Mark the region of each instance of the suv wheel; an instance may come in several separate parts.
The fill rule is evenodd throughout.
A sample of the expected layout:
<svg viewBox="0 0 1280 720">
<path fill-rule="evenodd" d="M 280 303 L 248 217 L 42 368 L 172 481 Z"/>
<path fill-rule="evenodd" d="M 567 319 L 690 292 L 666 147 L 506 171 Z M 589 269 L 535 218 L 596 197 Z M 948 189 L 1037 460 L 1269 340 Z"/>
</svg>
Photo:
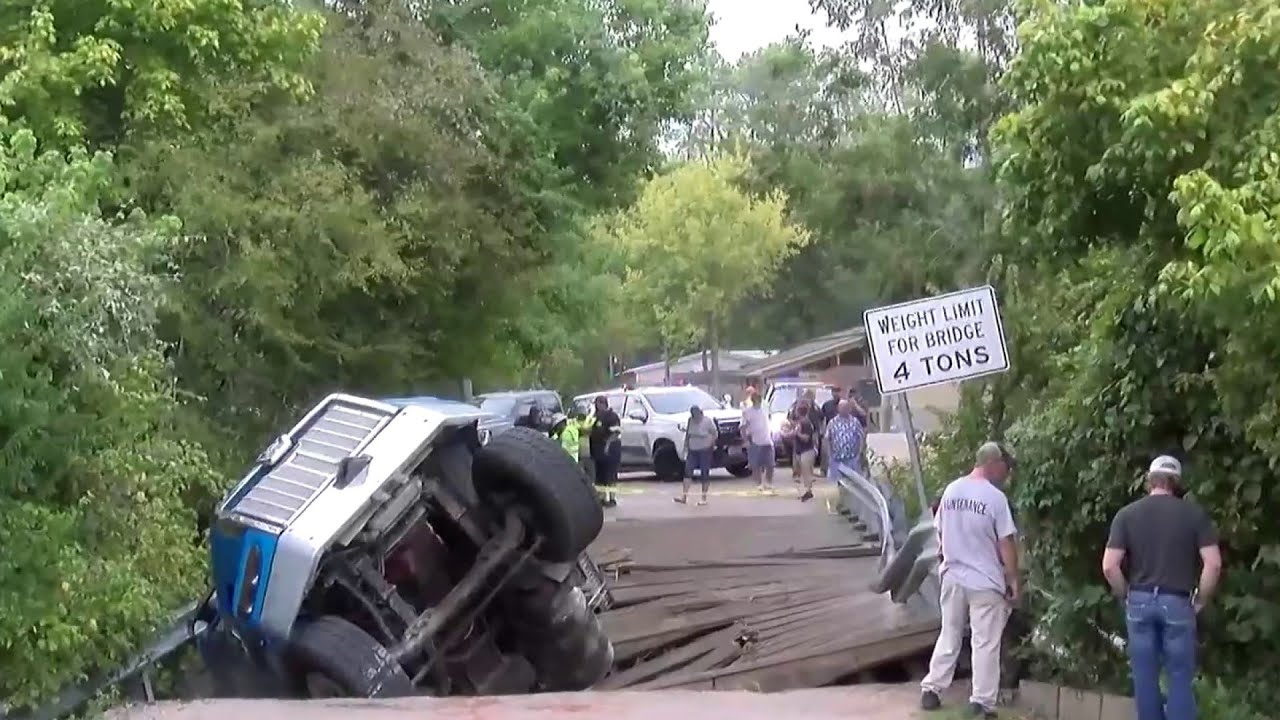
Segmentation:
<svg viewBox="0 0 1280 720">
<path fill-rule="evenodd" d="M 603 526 L 603 513 L 593 487 L 588 483 L 578 462 L 568 454 L 558 442 L 531 428 L 515 427 L 494 436 L 474 455 L 472 477 L 478 495 L 485 502 L 499 509 L 512 505 L 524 510 L 531 530 L 541 536 L 543 541 L 538 551 L 539 559 L 554 563 L 574 561 L 598 535 Z"/>
<path fill-rule="evenodd" d="M 654 472 L 658 479 L 665 482 L 682 481 L 685 475 L 685 463 L 680 459 L 675 447 L 669 443 L 664 443 L 655 448 L 653 455 L 653 464 Z"/>
<path fill-rule="evenodd" d="M 732 475 L 737 478 L 745 478 L 751 476 L 751 469 L 749 465 L 746 461 L 739 461 L 739 462 L 726 465 L 726 470 Z"/>
<path fill-rule="evenodd" d="M 338 616 L 326 615 L 312 620 L 299 622 L 290 640 L 287 657 L 297 693 L 306 698 L 329 697 L 385 698 L 410 696 L 415 693 L 411 680 L 380 643 L 359 627 Z"/>
</svg>

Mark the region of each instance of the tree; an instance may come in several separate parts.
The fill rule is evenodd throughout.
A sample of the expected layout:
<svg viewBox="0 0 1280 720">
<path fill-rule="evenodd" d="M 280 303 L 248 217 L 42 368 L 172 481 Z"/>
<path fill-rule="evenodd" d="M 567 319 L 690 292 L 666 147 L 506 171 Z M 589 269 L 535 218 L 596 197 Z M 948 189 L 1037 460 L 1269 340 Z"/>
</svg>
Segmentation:
<svg viewBox="0 0 1280 720">
<path fill-rule="evenodd" d="M 83 139 L 95 147 L 113 146 L 135 132 L 185 131 L 200 125 L 200 120 L 237 108 L 263 91 L 275 89 L 304 94 L 309 85 L 300 68 L 318 42 L 322 24 L 318 15 L 302 12 L 283 0 L 244 3 L 207 0 L 170 3 L 87 0 L 72 3 L 14 0 L 0 6 L 0 130 L 12 126 L 30 129 L 41 142 L 72 143 Z M 228 80 L 252 91 L 233 98 L 220 91 Z"/>
<path fill-rule="evenodd" d="M 787 197 L 778 190 L 756 198 L 739 187 L 750 164 L 742 154 L 723 154 L 704 161 L 688 162 L 646 183 L 637 201 L 615 223 L 610 234 L 626 265 L 626 292 L 635 304 L 652 314 L 665 349 L 671 352 L 689 347 L 696 338 L 704 338 L 712 354 L 712 387 L 718 394 L 720 337 L 739 300 L 748 293 L 765 287 L 780 264 L 809 242 L 809 233 L 786 218 Z"/>
<path fill-rule="evenodd" d="M 154 326 L 170 278 L 154 273 L 174 236 L 175 224 L 137 217 L 104 219 L 97 208 L 116 183 L 111 158 L 106 154 L 38 152 L 34 134 L 24 129 L 0 144 L 0 329 L 7 340 L 0 349 L 0 375 L 6 384 L 0 403 L 0 575 L 0 695 L 13 710 L 47 698 L 63 684 L 121 662 L 201 584 L 206 556 L 195 542 L 196 518 L 188 499 L 215 486 L 217 479 L 205 454 L 178 431 L 178 407 Z"/>
<path fill-rule="evenodd" d="M 869 79 L 845 51 L 815 51 L 801 35 L 742 58 L 711 102 L 720 123 L 719 136 L 740 141 L 751 155 L 750 189 L 764 193 L 778 187 L 788 195 L 788 211 L 813 234 L 813 241 L 786 261 L 764 293 L 751 293 L 742 299 L 730 332 L 734 343 L 757 346 L 796 342 L 856 324 L 866 308 L 984 280 L 994 197 L 985 167 L 966 167 L 963 154 L 920 122 L 884 113 L 872 96 Z M 963 148 L 973 126 L 955 129 L 955 146 Z M 706 136 L 705 121 L 709 111 L 690 132 L 693 140 Z"/>
<path fill-rule="evenodd" d="M 522 140 L 506 135 L 505 106 L 465 51 L 447 47 L 397 2 L 368 3 L 331 17 L 321 50 L 307 70 L 316 93 L 306 100 L 280 98 L 229 126 L 191 137 L 181 144 L 151 143 L 135 155 L 133 187 L 143 205 L 184 218 L 184 233 L 200 239 L 181 248 L 171 259 L 186 275 L 164 324 L 183 388 L 214 403 L 206 409 L 237 441 L 234 447 L 256 444 L 305 405 L 336 386 L 373 394 L 403 394 L 410 388 L 455 391 L 465 375 L 482 384 L 511 376 L 544 347 L 529 299 L 543 288 L 542 280 L 561 259 L 560 237 L 544 234 L 543 223 L 572 226 L 520 184 L 528 165 L 504 153 Z"/>
<path fill-rule="evenodd" d="M 637 178 L 656 169 L 661 159 L 658 142 L 664 124 L 692 113 L 691 96 L 705 69 L 699 61 L 707 57 L 709 24 L 704 3 L 685 0 L 494 0 L 487 2 L 430 3 L 426 13 L 427 23 L 449 44 L 457 44 L 472 51 L 492 76 L 506 102 L 506 122 L 546 164 L 541 175 L 530 177 L 540 193 L 562 192 L 566 199 L 584 204 L 589 212 L 630 202 Z"/>
<path fill-rule="evenodd" d="M 1024 467 L 1012 489 L 1024 525 L 1032 530 L 1026 546 L 1032 583 L 1042 588 L 1039 631 L 1072 654 L 1055 661 L 1056 669 L 1080 683 L 1115 684 L 1126 676 L 1123 657 L 1097 628 L 1116 633 L 1123 621 L 1097 576 L 1097 560 L 1110 516 L 1141 492 L 1141 473 L 1154 454 L 1182 455 L 1193 495 L 1217 520 L 1230 566 L 1220 596 L 1202 624 L 1205 681 L 1268 716 L 1280 697 L 1264 669 L 1273 664 L 1271 638 L 1280 624 L 1277 526 L 1270 521 L 1278 500 L 1273 470 L 1280 462 L 1274 427 L 1280 405 L 1270 372 L 1280 341 L 1275 299 L 1276 226 L 1279 89 L 1271 71 L 1280 25 L 1272 3 L 1117 0 L 1101 4 L 1036 2 L 1023 5 L 1022 49 L 1004 81 L 1017 110 L 999 122 L 993 140 L 1006 223 L 998 249 L 1005 270 L 1002 297 L 1014 359 L 1002 416 Z M 1253 717 L 1238 704 L 1225 717 Z"/>
</svg>

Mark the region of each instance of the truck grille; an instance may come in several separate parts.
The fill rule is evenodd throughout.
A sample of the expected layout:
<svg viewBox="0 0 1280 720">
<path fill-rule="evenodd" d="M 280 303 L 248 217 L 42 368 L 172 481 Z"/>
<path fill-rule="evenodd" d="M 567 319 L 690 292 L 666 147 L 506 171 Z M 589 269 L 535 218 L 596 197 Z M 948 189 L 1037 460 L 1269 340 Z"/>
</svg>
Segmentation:
<svg viewBox="0 0 1280 720">
<path fill-rule="evenodd" d="M 390 414 L 338 401 L 329 405 L 295 436 L 292 448 L 283 459 L 244 494 L 230 511 L 275 525 L 287 527 L 308 503 L 318 495 L 335 477 L 341 460 L 351 455 L 374 435 Z"/>
<path fill-rule="evenodd" d="M 731 442 L 738 439 L 739 433 L 740 421 L 732 420 L 717 421 L 718 434 L 720 442 Z"/>
</svg>

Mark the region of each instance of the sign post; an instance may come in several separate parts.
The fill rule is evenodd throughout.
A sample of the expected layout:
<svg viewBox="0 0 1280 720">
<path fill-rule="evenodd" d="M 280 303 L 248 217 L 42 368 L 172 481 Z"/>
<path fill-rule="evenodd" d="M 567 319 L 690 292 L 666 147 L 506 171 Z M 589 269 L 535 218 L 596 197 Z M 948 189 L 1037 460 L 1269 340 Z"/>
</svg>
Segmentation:
<svg viewBox="0 0 1280 720">
<path fill-rule="evenodd" d="M 917 389 L 1005 372 L 1010 365 L 994 288 L 989 285 L 869 310 L 864 313 L 864 324 L 879 389 L 882 395 L 899 395 L 912 467 L 923 512 L 929 507 L 918 443 L 907 393 Z"/>
</svg>

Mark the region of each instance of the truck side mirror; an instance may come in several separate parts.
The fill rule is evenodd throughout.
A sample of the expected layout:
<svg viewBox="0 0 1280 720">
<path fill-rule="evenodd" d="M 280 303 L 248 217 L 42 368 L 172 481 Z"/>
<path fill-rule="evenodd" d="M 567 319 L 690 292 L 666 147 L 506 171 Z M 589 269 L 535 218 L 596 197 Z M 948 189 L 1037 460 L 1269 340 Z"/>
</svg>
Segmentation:
<svg viewBox="0 0 1280 720">
<path fill-rule="evenodd" d="M 637 408 L 632 410 L 627 413 L 628 418 L 641 422 L 647 422 L 647 413 L 642 409 Z"/>
</svg>

